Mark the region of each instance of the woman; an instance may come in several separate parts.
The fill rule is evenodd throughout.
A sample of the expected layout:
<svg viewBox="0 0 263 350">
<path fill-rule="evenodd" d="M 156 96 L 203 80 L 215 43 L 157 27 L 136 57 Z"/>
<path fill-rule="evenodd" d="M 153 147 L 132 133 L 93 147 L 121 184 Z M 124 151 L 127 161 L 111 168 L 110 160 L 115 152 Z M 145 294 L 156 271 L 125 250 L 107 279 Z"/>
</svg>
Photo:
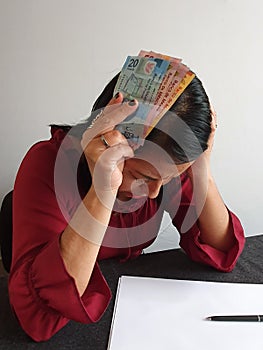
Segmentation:
<svg viewBox="0 0 263 350">
<path fill-rule="evenodd" d="M 138 104 L 136 100 L 124 101 L 121 92 L 112 98 L 117 76 L 106 87 L 94 105 L 94 112 L 89 120 L 74 127 L 52 126 L 52 139 L 38 143 L 29 150 L 19 169 L 14 187 L 13 258 L 9 284 L 10 302 L 19 321 L 26 333 L 36 341 L 47 340 L 67 323 L 70 319 L 85 323 L 95 322 L 101 317 L 109 302 L 111 294 L 96 261 L 117 256 L 122 262 L 140 255 L 143 249 L 151 244 L 158 233 L 164 210 L 168 211 L 181 236 L 180 245 L 193 260 L 209 265 L 221 271 L 232 271 L 244 245 L 244 233 L 238 218 L 225 207 L 210 171 L 210 159 L 216 123 L 215 114 L 211 109 L 208 98 L 199 79 L 195 77 L 179 98 L 148 136 L 143 145 L 134 151 L 125 137 L 115 127 L 137 110 Z"/>
</svg>

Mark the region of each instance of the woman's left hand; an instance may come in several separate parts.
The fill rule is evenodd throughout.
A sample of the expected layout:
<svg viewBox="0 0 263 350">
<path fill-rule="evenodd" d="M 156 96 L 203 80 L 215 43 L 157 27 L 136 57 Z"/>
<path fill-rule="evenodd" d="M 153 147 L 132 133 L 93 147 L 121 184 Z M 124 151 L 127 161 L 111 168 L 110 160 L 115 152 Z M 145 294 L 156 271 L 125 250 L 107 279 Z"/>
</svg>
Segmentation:
<svg viewBox="0 0 263 350">
<path fill-rule="evenodd" d="M 211 105 L 211 132 L 208 141 L 208 149 L 202 153 L 191 166 L 188 170 L 188 173 L 193 186 L 193 195 L 195 202 L 195 206 L 198 219 L 198 224 L 200 231 L 200 241 L 213 247 L 222 251 L 227 251 L 234 243 L 234 237 L 229 219 L 229 214 L 226 207 L 216 186 L 215 182 L 211 173 L 210 160 L 215 134 L 217 120 L 214 108 Z"/>
<path fill-rule="evenodd" d="M 193 181 L 193 172 L 195 177 L 204 178 L 202 179 L 207 179 L 208 176 L 211 176 L 210 160 L 214 141 L 215 134 L 217 126 L 217 118 L 215 110 L 212 105 L 210 105 L 211 115 L 211 131 L 207 142 L 208 146 L 206 150 L 199 156 L 187 170 L 189 176 Z"/>
<path fill-rule="evenodd" d="M 211 122 L 210 127 L 211 125 L 211 132 L 208 141 L 208 147 L 206 151 L 204 153 L 210 160 L 210 156 L 211 154 L 214 141 L 215 134 L 217 126 L 217 116 L 214 108 L 210 103 L 211 117 Z"/>
</svg>

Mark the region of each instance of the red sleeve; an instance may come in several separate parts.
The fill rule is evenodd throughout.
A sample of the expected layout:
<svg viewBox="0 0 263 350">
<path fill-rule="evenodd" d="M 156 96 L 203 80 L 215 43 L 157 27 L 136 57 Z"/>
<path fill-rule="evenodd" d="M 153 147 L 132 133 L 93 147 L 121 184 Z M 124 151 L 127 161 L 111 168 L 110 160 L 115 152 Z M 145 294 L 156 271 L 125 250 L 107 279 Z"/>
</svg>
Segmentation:
<svg viewBox="0 0 263 350">
<path fill-rule="evenodd" d="M 195 207 L 192 201 L 192 187 L 190 179 L 184 173 L 181 177 L 181 184 L 177 186 L 177 190 L 171 189 L 170 187 L 170 201 L 168 210 L 172 218 L 173 223 L 180 233 L 180 245 L 192 260 L 209 265 L 220 271 L 229 272 L 233 269 L 244 247 L 245 240 L 243 228 L 239 220 L 235 214 L 228 210 L 233 231 L 235 238 L 235 243 L 228 252 L 223 252 L 214 248 L 207 244 L 202 243 L 200 240 L 200 232 Z"/>
<path fill-rule="evenodd" d="M 82 297 L 79 296 L 74 280 L 67 272 L 60 254 L 59 242 L 60 236 L 67 225 L 67 219 L 62 214 L 54 190 L 54 167 L 58 145 L 53 140 L 39 143 L 31 148 L 22 163 L 18 172 L 14 188 L 13 207 L 13 257 L 11 271 L 9 279 L 9 292 L 11 305 L 24 331 L 35 341 L 47 340 L 60 329 L 70 320 L 86 323 L 96 322 L 102 315 L 108 305 L 111 295 L 109 288 L 97 265 L 95 267 L 90 282 Z M 69 162 L 65 154 L 63 173 L 63 180 L 61 185 L 66 187 L 72 174 Z M 72 213 L 77 204 L 73 194 L 69 197 L 61 198 L 59 202 L 63 201 L 65 209 Z"/>
</svg>

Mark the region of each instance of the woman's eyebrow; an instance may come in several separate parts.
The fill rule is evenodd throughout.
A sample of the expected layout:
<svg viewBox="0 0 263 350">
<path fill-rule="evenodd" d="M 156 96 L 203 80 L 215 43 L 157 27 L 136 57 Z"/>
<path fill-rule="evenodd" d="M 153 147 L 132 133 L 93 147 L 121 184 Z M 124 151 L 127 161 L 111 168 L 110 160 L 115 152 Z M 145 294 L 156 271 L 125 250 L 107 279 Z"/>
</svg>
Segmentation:
<svg viewBox="0 0 263 350">
<path fill-rule="evenodd" d="M 146 178 L 150 180 L 155 181 L 160 180 L 160 178 L 155 178 L 148 175 L 144 174 L 137 170 L 136 169 L 136 173 L 141 176 L 141 177 Z"/>
<path fill-rule="evenodd" d="M 147 179 L 149 180 L 156 181 L 165 180 L 169 178 L 171 177 L 169 176 L 168 176 L 164 178 L 160 177 L 162 176 L 158 177 L 154 177 L 144 174 L 137 170 L 136 169 L 136 173 L 142 177 Z"/>
</svg>

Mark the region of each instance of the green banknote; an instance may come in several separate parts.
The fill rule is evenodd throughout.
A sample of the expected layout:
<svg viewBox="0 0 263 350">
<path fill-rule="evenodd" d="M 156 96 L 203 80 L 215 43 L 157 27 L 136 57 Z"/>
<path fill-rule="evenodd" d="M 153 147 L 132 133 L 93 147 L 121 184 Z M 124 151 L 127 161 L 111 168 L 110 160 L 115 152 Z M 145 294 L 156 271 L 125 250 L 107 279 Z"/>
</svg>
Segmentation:
<svg viewBox="0 0 263 350">
<path fill-rule="evenodd" d="M 124 96 L 124 100 L 128 100 L 137 99 L 139 103 L 137 110 L 116 127 L 128 140 L 130 145 L 135 149 L 144 144 L 144 140 L 153 128 L 184 90 L 193 78 L 194 75 L 187 66 L 183 64 L 181 59 L 163 55 L 158 53 L 143 51 L 142 49 L 138 56 L 128 56 L 123 66 L 114 90 L 114 94 L 121 91 Z"/>
<path fill-rule="evenodd" d="M 123 123 L 118 125 L 116 128 L 122 132 L 134 147 L 142 145 L 144 140 L 144 132 L 146 120 L 147 117 L 154 104 L 157 94 L 166 72 L 170 64 L 169 61 L 158 58 L 153 58 L 134 56 L 128 56 L 125 62 L 116 85 L 114 93 L 121 92 L 123 93 L 125 99 L 137 99 L 139 103 L 139 106 L 135 113 L 126 119 Z"/>
</svg>

